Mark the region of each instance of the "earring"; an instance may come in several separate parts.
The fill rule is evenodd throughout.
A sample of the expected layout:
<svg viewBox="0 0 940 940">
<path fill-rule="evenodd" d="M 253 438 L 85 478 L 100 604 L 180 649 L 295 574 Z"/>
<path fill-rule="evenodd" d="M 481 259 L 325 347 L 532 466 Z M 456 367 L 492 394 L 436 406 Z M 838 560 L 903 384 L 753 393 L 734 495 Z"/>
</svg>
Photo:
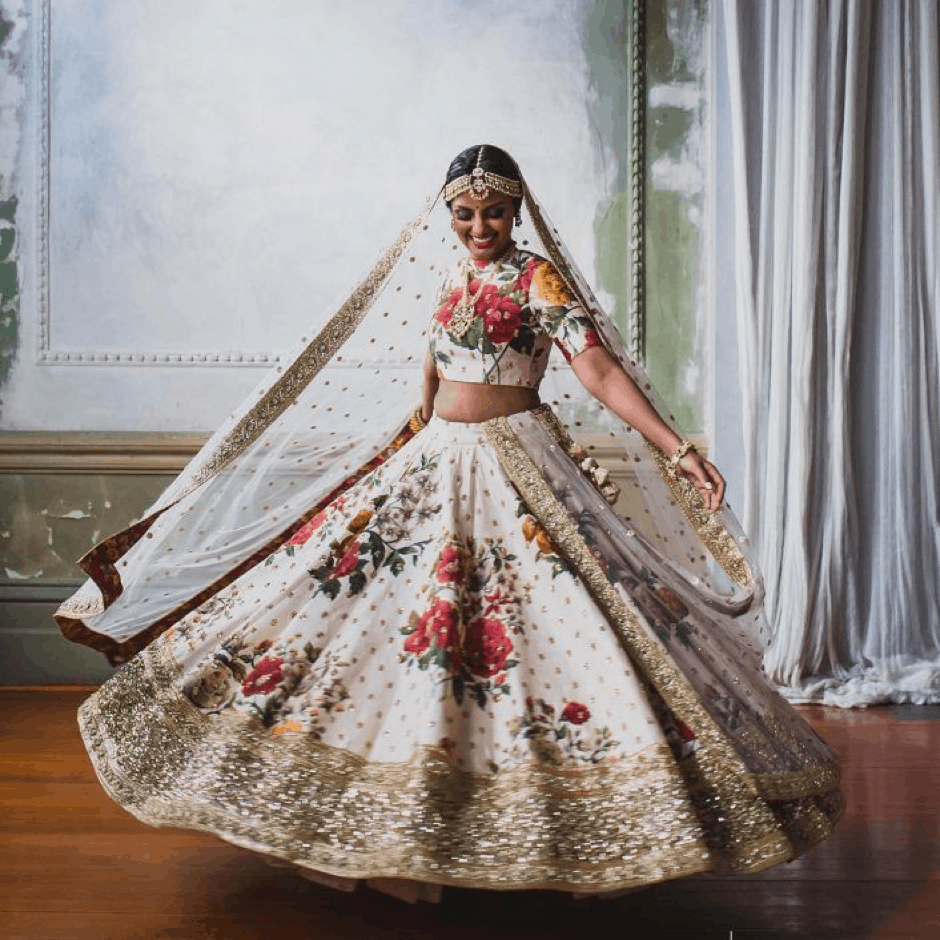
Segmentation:
<svg viewBox="0 0 940 940">
<path fill-rule="evenodd" d="M 515 216 L 514 223 L 516 227 L 521 227 L 522 223 L 521 209 Z"/>
<path fill-rule="evenodd" d="M 450 224 L 452 230 L 456 230 L 455 222 L 452 218 Z"/>
</svg>

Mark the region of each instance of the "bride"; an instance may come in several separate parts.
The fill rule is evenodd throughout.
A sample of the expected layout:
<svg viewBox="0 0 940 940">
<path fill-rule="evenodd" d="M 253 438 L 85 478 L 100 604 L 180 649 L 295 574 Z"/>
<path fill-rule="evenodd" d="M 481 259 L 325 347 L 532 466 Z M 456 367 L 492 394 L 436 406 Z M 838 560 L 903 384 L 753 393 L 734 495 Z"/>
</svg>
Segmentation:
<svg viewBox="0 0 940 940">
<path fill-rule="evenodd" d="M 760 668 L 761 584 L 746 540 L 723 500 L 725 480 L 666 420 L 642 369 L 627 353 L 511 156 L 493 145 L 467 148 L 451 163 L 442 192 L 452 235 L 428 212 L 413 220 L 329 320 L 247 400 L 139 523 L 98 545 L 81 563 L 92 579 L 56 615 L 65 634 L 124 666 L 80 707 L 80 729 L 99 778 L 111 796 L 145 823 L 202 829 L 343 889 L 362 879 L 407 899 L 436 899 L 442 886 L 608 893 L 695 873 L 757 871 L 790 859 L 829 836 L 842 810 L 835 754 L 770 687 Z M 620 495 L 608 474 L 570 437 L 562 420 L 617 435 L 632 485 Z M 549 363 L 553 345 L 567 362 Z"/>
</svg>

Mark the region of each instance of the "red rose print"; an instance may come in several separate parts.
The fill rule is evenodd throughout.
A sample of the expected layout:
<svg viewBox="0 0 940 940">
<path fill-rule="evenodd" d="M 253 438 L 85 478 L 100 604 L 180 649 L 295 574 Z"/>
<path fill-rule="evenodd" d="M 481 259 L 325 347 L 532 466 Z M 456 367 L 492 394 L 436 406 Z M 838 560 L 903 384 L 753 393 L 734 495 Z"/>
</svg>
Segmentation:
<svg viewBox="0 0 940 940">
<path fill-rule="evenodd" d="M 345 552 L 340 559 L 334 569 L 332 574 L 334 578 L 342 577 L 350 573 L 356 566 L 358 562 L 359 550 L 359 543 L 355 540 Z"/>
<path fill-rule="evenodd" d="M 498 619 L 479 617 L 468 624 L 464 645 L 464 653 L 468 668 L 475 675 L 485 677 L 493 676 L 502 671 L 513 648 L 511 640 L 502 623 Z"/>
<path fill-rule="evenodd" d="M 406 638 L 404 645 L 404 649 L 408 652 L 414 655 L 419 656 L 427 650 L 430 644 L 430 638 L 424 630 L 420 628 Z"/>
<path fill-rule="evenodd" d="M 521 308 L 510 300 L 504 298 L 498 300 L 484 316 L 484 330 L 493 343 L 506 343 L 515 336 L 521 321 Z"/>
<path fill-rule="evenodd" d="M 459 635 L 457 629 L 457 613 L 453 604 L 440 598 L 432 606 L 419 620 L 418 632 L 422 632 L 435 639 L 437 646 L 441 649 L 450 649 L 456 647 L 459 641 Z"/>
<path fill-rule="evenodd" d="M 326 511 L 324 508 L 298 530 L 291 539 L 284 544 L 290 546 L 303 545 L 311 536 L 323 523 L 326 517 Z"/>
<path fill-rule="evenodd" d="M 659 586 L 655 591 L 656 596 L 667 610 L 673 621 L 679 621 L 689 614 L 688 609 L 677 594 L 665 586 Z"/>
<path fill-rule="evenodd" d="M 585 723 L 590 717 L 590 710 L 584 705 L 577 702 L 568 702 L 560 715 L 561 720 L 577 725 Z"/>
<path fill-rule="evenodd" d="M 453 546 L 446 546 L 440 556 L 436 571 L 437 580 L 442 583 L 460 585 L 464 583 L 466 575 L 463 553 L 457 548 Z"/>
<path fill-rule="evenodd" d="M 535 271 L 541 262 L 537 258 L 532 258 L 526 265 L 516 282 L 514 290 L 519 290 L 527 292 L 530 290 L 531 284 Z"/>
<path fill-rule="evenodd" d="M 471 296 L 475 295 L 479 290 L 481 285 L 481 283 L 479 279 L 474 278 L 470 280 L 467 287 L 468 293 Z"/>
<path fill-rule="evenodd" d="M 435 313 L 435 319 L 445 327 L 449 326 L 455 307 L 462 295 L 462 289 L 457 288 L 450 294 L 448 298 Z"/>
<path fill-rule="evenodd" d="M 242 691 L 247 696 L 272 692 L 282 680 L 283 676 L 281 667 L 283 660 L 278 658 L 265 658 L 257 666 L 248 673 L 242 684 Z"/>
<path fill-rule="evenodd" d="M 490 284 L 483 287 L 476 299 L 474 306 L 474 311 L 477 316 L 484 316 L 493 306 L 499 298 L 498 290 L 495 285 Z"/>
<path fill-rule="evenodd" d="M 601 339 L 596 331 L 592 329 L 590 329 L 585 332 L 584 341 L 584 348 L 586 349 L 602 345 Z"/>
</svg>

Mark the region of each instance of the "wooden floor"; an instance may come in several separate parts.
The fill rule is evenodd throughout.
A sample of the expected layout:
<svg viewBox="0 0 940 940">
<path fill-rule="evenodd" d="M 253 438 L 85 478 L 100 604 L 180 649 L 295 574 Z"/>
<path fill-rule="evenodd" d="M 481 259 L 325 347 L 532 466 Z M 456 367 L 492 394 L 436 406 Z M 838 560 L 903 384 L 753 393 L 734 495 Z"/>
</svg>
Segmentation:
<svg viewBox="0 0 940 940">
<path fill-rule="evenodd" d="M 157 938 L 240 940 L 247 938 L 437 938 L 482 940 L 565 937 L 682 938 L 737 940 L 748 938 L 940 938 L 940 848 L 937 837 L 940 785 L 940 707 L 901 707 L 851 711 L 807 707 L 803 712 L 844 757 L 844 789 L 849 809 L 835 836 L 802 859 L 759 876 L 718 879 L 703 877 L 651 887 L 609 902 L 577 903 L 548 893 L 502 894 L 446 889 L 442 905 L 411 907 L 367 889 L 345 896 L 314 885 L 287 871 L 273 869 L 251 854 L 201 834 L 144 827 L 111 802 L 99 788 L 78 736 L 74 714 L 87 689 L 10 690 L 0 688 L 0 834 L 0 937 L 35 940 Z"/>
</svg>

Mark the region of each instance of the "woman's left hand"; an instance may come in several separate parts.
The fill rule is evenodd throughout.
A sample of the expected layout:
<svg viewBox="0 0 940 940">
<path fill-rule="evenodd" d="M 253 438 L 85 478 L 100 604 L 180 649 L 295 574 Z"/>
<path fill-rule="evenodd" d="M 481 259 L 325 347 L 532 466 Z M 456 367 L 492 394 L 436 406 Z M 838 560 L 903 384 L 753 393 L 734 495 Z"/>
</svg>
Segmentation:
<svg viewBox="0 0 940 940">
<path fill-rule="evenodd" d="M 692 482 L 702 497 L 709 511 L 717 511 L 721 505 L 725 489 L 725 481 L 721 474 L 715 466 L 692 450 L 686 455 L 680 459 L 678 466 L 678 472 Z"/>
</svg>

